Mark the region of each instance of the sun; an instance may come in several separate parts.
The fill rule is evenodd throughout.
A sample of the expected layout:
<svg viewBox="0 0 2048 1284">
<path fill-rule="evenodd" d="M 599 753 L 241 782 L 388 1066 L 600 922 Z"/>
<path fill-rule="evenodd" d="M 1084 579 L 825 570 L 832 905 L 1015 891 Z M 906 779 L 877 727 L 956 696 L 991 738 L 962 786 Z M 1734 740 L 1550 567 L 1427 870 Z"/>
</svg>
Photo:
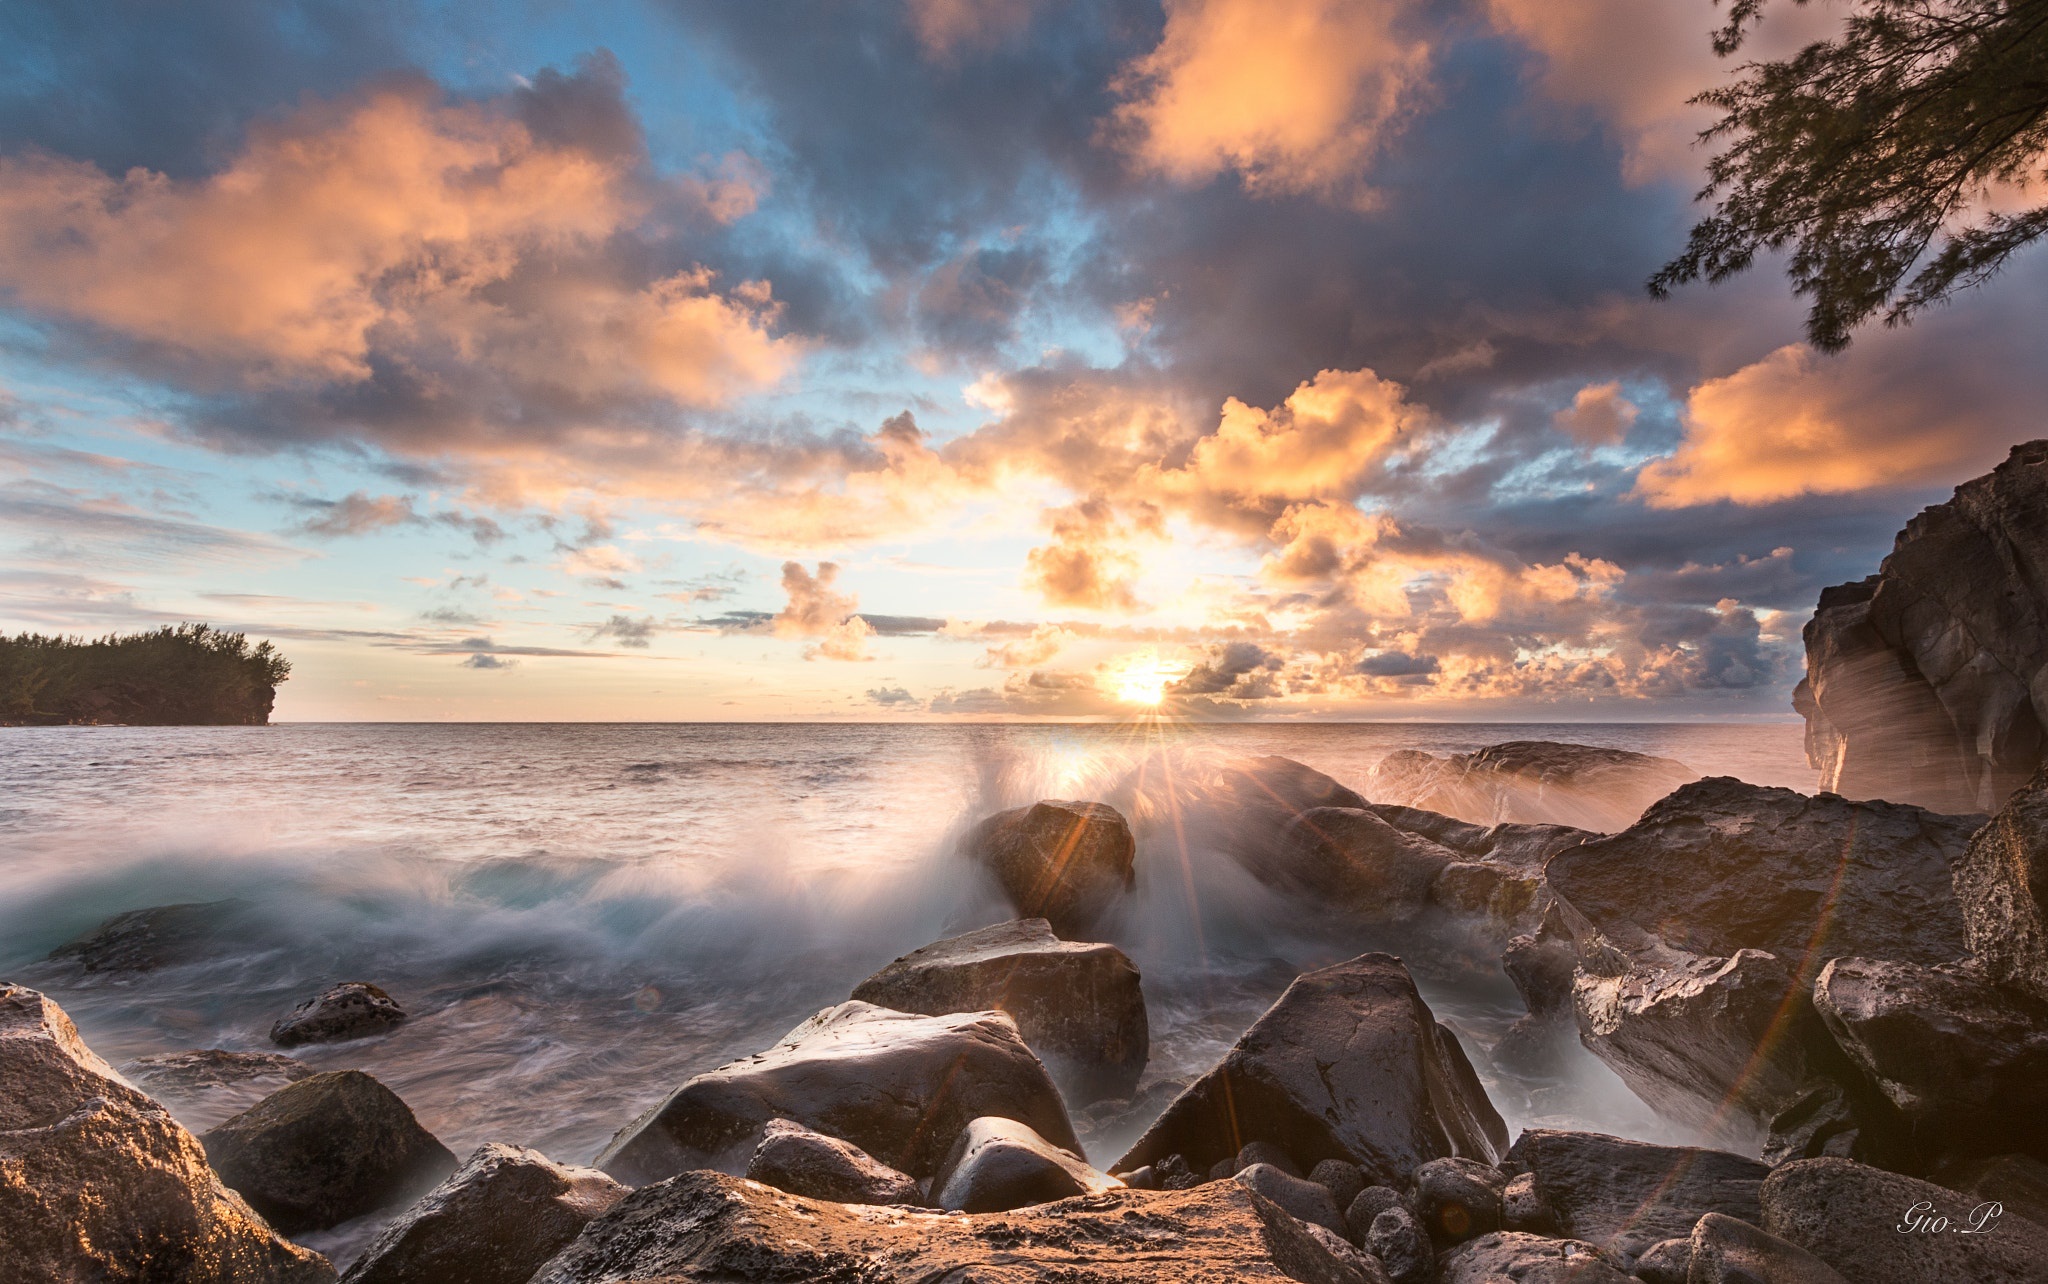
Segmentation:
<svg viewBox="0 0 2048 1284">
<path fill-rule="evenodd" d="M 1161 704 L 1169 687 L 1187 674 L 1188 666 L 1183 663 L 1164 659 L 1155 652 L 1143 651 L 1123 657 L 1113 664 L 1107 674 L 1116 698 L 1124 703 L 1151 708 Z"/>
</svg>

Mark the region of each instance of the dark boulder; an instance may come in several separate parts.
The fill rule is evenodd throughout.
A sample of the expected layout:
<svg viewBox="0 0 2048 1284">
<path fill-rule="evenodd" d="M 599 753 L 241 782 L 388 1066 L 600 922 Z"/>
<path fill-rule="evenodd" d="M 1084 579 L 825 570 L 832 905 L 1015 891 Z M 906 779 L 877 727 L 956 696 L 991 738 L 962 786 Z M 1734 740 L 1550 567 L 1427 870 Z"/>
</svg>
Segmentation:
<svg viewBox="0 0 2048 1284">
<path fill-rule="evenodd" d="M 380 987 L 366 982 L 344 982 L 298 1005 L 293 1012 L 274 1024 L 269 1035 L 274 1043 L 284 1047 L 351 1040 L 386 1032 L 407 1020 L 407 1012 Z"/>
<path fill-rule="evenodd" d="M 48 957 L 53 961 L 73 963 L 88 972 L 144 972 L 206 960 L 227 952 L 240 925 L 231 921 L 244 904 L 228 900 L 215 902 L 181 903 L 140 909 L 116 914 L 87 932 L 53 949 Z"/>
<path fill-rule="evenodd" d="M 353 1070 L 318 1074 L 288 1086 L 207 1132 L 201 1139 L 210 1162 L 223 1179 L 276 1226 L 290 1233 L 320 1229 L 422 1194 L 457 1168 L 456 1157 L 420 1124 L 403 1100 L 369 1075 Z"/>
<path fill-rule="evenodd" d="M 922 1203 L 916 1179 L 883 1164 L 850 1143 L 814 1131 L 786 1119 L 771 1120 L 745 1171 L 746 1178 L 798 1195 L 841 1203 L 881 1205 Z"/>
<path fill-rule="evenodd" d="M 1692 1247 L 1690 1237 L 1663 1240 L 1649 1247 L 1638 1257 L 1633 1274 L 1643 1284 L 1687 1284 L 1691 1266 Z"/>
<path fill-rule="evenodd" d="M 1050 1144 L 1026 1125 L 1005 1117 L 985 1116 L 968 1122 L 931 1178 L 931 1203 L 938 1208 L 974 1213 L 999 1212 L 1084 1195 L 1093 1195 L 1120 1188 L 1123 1183 L 1098 1172 L 1075 1155 Z"/>
<path fill-rule="evenodd" d="M 919 1177 L 929 1175 L 970 1120 L 990 1113 L 1016 1119 L 1064 1150 L 1079 1147 L 1056 1087 L 1006 1015 L 996 1012 L 920 1016 L 851 1001 L 818 1012 L 764 1053 L 738 1060 L 689 1080 L 620 1132 L 596 1159 L 597 1166 L 628 1184 L 646 1184 L 692 1168 L 743 1169 L 771 1120 L 784 1118 L 849 1142 L 890 1166 Z"/>
<path fill-rule="evenodd" d="M 1507 1230 L 1554 1236 L 1559 1233 L 1559 1220 L 1555 1211 L 1543 1199 L 1537 1189 L 1535 1176 L 1531 1173 L 1523 1172 L 1509 1178 L 1503 1185 L 1501 1197 L 1502 1227 Z"/>
<path fill-rule="evenodd" d="M 1149 1030 L 1139 971 L 1122 951 L 1111 945 L 1064 941 L 1055 936 L 1045 919 L 1036 918 L 995 925 L 928 945 L 896 960 L 854 988 L 851 998 L 894 1010 L 928 1015 L 995 1010 L 1007 1013 L 1073 1105 L 1131 1096 L 1143 1074 L 1149 1051 Z"/>
<path fill-rule="evenodd" d="M 1138 769 L 1112 792 L 1139 832 L 1168 843 L 1199 842 L 1230 856 L 1264 884 L 1282 887 L 1299 885 L 1294 858 L 1282 836 L 1291 821 L 1305 811 L 1322 807 L 1365 808 L 1368 800 L 1327 775 L 1283 756 L 1258 757 L 1180 758 L 1171 771 Z"/>
<path fill-rule="evenodd" d="M 1514 741 L 1440 758 L 1412 749 L 1391 754 L 1375 768 L 1368 790 L 1377 800 L 1437 812 L 1485 826 L 1506 822 L 1570 826 L 1606 834 L 1627 827 L 1651 804 L 1700 774 L 1676 760 L 1626 750 L 1547 741 Z"/>
<path fill-rule="evenodd" d="M 1341 1236 L 1345 1230 L 1344 1219 L 1335 1200 L 1328 1189 L 1317 1183 L 1291 1175 L 1267 1163 L 1255 1163 L 1240 1168 L 1232 1179 L 1270 1200 L 1301 1221 L 1325 1228 Z"/>
<path fill-rule="evenodd" d="M 1430 1237 L 1405 1206 L 1395 1204 L 1375 1213 L 1360 1242 L 1383 1264 L 1394 1284 L 1425 1284 L 1434 1275 L 1436 1256 Z"/>
<path fill-rule="evenodd" d="M 1772 1171 L 1761 1187 L 1761 1228 L 1804 1249 L 1856 1284 L 2039 1284 L 2048 1265 L 2048 1230 L 2014 1216 L 1992 1216 L 1989 1204 L 1920 1180 L 1843 1159 L 1823 1158 L 1789 1162 Z"/>
<path fill-rule="evenodd" d="M 1953 871 L 1954 889 L 1961 908 L 1969 950 L 1991 980 L 2021 988 L 2048 1002 L 2048 771 L 2042 772 L 2012 798 L 1971 841 Z"/>
<path fill-rule="evenodd" d="M 1724 1152 L 1690 1147 L 1663 1146 L 1592 1133 L 1530 1129 L 1517 1138 L 1504 1166 L 1533 1176 L 1536 1196 L 1556 1214 L 1561 1235 L 1593 1243 L 1622 1263 L 1630 1263 L 1648 1247 L 1661 1240 L 1688 1236 L 1701 1214 L 1717 1211 L 1755 1224 L 1759 1219 L 1758 1189 L 1769 1169 L 1757 1161 Z"/>
<path fill-rule="evenodd" d="M 1578 958 L 1569 931 L 1563 927 L 1561 914 L 1552 905 L 1536 932 L 1516 935 L 1508 941 L 1501 958 L 1502 970 L 1514 985 L 1527 1009 L 1490 1052 L 1496 1064 L 1530 1075 L 1561 1075 L 1580 1048 L 1572 996 Z"/>
<path fill-rule="evenodd" d="M 1700 1217 L 1688 1244 L 1688 1272 L 1684 1284 L 1850 1284 L 1839 1272 L 1798 1246 L 1740 1220 L 1715 1212 Z"/>
<path fill-rule="evenodd" d="M 1293 1178 L 1299 1178 L 1303 1175 L 1300 1167 L 1282 1147 L 1262 1138 L 1255 1138 L 1242 1146 L 1235 1157 L 1232 1174 L 1254 1164 L 1266 1164 Z"/>
<path fill-rule="evenodd" d="M 1062 937 L 1084 937 L 1135 887 L 1135 840 L 1123 815 L 1105 803 L 1085 801 L 1044 800 L 1030 806 L 1008 810 L 987 818 L 971 831 L 966 841 L 967 852 L 989 871 L 1021 918 L 1044 918 Z"/>
<path fill-rule="evenodd" d="M 0 1278 L 25 1281 L 93 1281 L 108 1284 L 144 1284 L 187 1279 L 236 1284 L 326 1284 L 336 1276 L 326 1258 L 284 1240 L 210 1169 L 200 1143 L 153 1100 L 137 1091 L 87 1048 L 60 1007 L 33 990 L 0 983 L 0 1173 Z"/>
<path fill-rule="evenodd" d="M 594 1169 L 557 1165 L 533 1149 L 486 1143 L 455 1172 L 387 1226 L 343 1277 L 344 1284 L 525 1284 L 532 1274 L 575 1238 L 591 1220 L 612 1208 L 628 1190 Z"/>
<path fill-rule="evenodd" d="M 1307 1178 L 1325 1187 L 1331 1194 L 1338 1208 L 1345 1209 L 1367 1185 L 1364 1174 L 1358 1166 L 1347 1161 L 1335 1159 L 1328 1159 L 1315 1163 Z"/>
<path fill-rule="evenodd" d="M 1979 1200 L 1993 1200 L 2001 1203 L 2005 1212 L 2033 1222 L 2048 1229 L 2048 1164 L 2030 1156 L 2009 1153 L 1945 1161 L 1928 1174 L 1928 1181 Z"/>
<path fill-rule="evenodd" d="M 1452 1244 L 1502 1229 L 1502 1200 L 1507 1178 L 1497 1167 L 1466 1159 L 1446 1158 L 1423 1163 L 1414 1173 L 1413 1202 L 1418 1219 L 1437 1244 Z"/>
<path fill-rule="evenodd" d="M 1574 1284 L 1629 1284 L 1629 1278 L 1593 1245 L 1573 1239 L 1557 1239 L 1512 1232 L 1497 1232 L 1468 1241 L 1449 1252 L 1440 1260 L 1439 1284 Z"/>
<path fill-rule="evenodd" d="M 1015 1211 L 973 1215 L 841 1205 L 810 1200 L 702 1169 L 640 1189 L 598 1220 L 533 1278 L 532 1284 L 759 1284 L 800 1280 L 900 1284 L 934 1281 L 1084 1280 L 1091 1284 L 1156 1284 L 1165 1269 L 1177 1284 L 1245 1284 L 1291 1280 L 1306 1284 L 1381 1284 L 1354 1265 L 1339 1260 L 1294 1218 L 1232 1181 L 1179 1192 L 1118 1191 Z"/>
<path fill-rule="evenodd" d="M 1272 864 L 1269 880 L 1291 892 L 1309 896 L 1340 908 L 1366 922 L 1402 923 L 1430 904 L 1432 889 L 1438 876 L 1459 860 L 1456 853 L 1436 842 L 1396 828 L 1373 811 L 1361 808 L 1315 808 L 1298 814 L 1280 836 L 1286 859 Z"/>
<path fill-rule="evenodd" d="M 1345 1209 L 1346 1233 L 1355 1243 L 1364 1244 L 1371 1227 L 1380 1213 L 1392 1208 L 1407 1208 L 1406 1202 L 1399 1191 L 1387 1186 L 1367 1186 L 1356 1196 Z"/>
<path fill-rule="evenodd" d="M 1373 1181 L 1404 1185 L 1417 1166 L 1434 1158 L 1457 1155 L 1492 1163 L 1506 1146 L 1505 1129 L 1453 1033 L 1437 1022 L 1399 959 L 1381 953 L 1300 975 L 1215 1067 L 1177 1098 L 1113 1169 L 1120 1172 L 1178 1153 L 1199 1171 L 1236 1153 L 1252 1139 L 1273 1143 L 1302 1165 L 1334 1158 L 1358 1164 Z"/>
</svg>

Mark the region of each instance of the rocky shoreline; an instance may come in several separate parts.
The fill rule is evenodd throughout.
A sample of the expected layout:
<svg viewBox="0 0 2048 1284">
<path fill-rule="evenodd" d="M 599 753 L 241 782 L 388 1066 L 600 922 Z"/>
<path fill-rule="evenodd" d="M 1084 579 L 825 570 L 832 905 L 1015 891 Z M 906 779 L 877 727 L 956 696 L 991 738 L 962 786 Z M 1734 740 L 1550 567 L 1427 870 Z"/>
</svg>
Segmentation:
<svg viewBox="0 0 2048 1284">
<path fill-rule="evenodd" d="M 961 855 L 1002 888 L 1019 917 L 933 943 L 888 965 L 763 1051 L 691 1078 L 627 1123 L 586 1168 L 506 1142 L 454 1155 L 377 1079 L 356 1069 L 317 1073 L 285 1054 L 195 1050 L 143 1058 L 125 1076 L 92 1053 L 50 997 L 10 984 L 0 998 L 0 1278 L 31 1280 L 347 1281 L 351 1284 L 626 1284 L 630 1281 L 951 1281 L 1292 1280 L 1334 1284 L 1943 1282 L 2048 1280 L 2048 773 L 2037 776 L 1991 818 L 1692 778 L 1613 834 L 1516 819 L 1488 825 L 1359 794 L 1297 762 L 1249 759 L 1163 798 L 1134 779 L 1099 800 L 1042 800 L 971 829 Z M 1529 1013 L 1489 1055 L 1538 1061 L 1583 1045 L 1659 1112 L 1724 1148 L 1669 1146 L 1546 1128 L 1510 1137 L 1458 1035 L 1434 1016 L 1401 957 L 1373 952 L 1301 975 L 1205 1074 L 1143 1085 L 1149 1035 L 1142 976 L 1114 940 L 1142 866 L 1131 831 L 1165 807 L 1226 828 L 1248 873 L 1319 912 L 1494 949 Z M 1662 760 L 1526 744 L 1390 769 L 1442 792 L 1451 781 L 1493 812 L 1570 794 L 1577 761 L 1604 792 L 1693 774 Z M 281 1016 L 269 1034 L 280 1048 L 374 1037 L 409 1019 L 400 1001 L 367 982 L 344 982 Z M 82 970 L 152 967 L 181 948 L 191 906 L 123 914 L 52 956 Z M 255 1099 L 195 1137 L 160 1101 L 229 1085 Z M 367 1216 L 384 1225 L 354 1261 L 335 1264 L 288 1238 Z M 1143 1131 L 1121 1155 L 1088 1153 L 1116 1128 Z"/>
</svg>

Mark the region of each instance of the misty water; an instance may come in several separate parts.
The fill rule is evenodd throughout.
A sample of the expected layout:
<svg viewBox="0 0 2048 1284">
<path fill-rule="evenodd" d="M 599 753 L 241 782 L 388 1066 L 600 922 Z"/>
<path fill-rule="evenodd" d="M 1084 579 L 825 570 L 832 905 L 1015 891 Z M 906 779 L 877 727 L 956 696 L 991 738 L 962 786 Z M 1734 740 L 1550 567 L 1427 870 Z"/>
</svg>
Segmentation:
<svg viewBox="0 0 2048 1284">
<path fill-rule="evenodd" d="M 387 1037 L 295 1050 L 317 1069 L 363 1068 L 394 1088 L 458 1154 L 485 1140 L 531 1145 L 562 1161 L 587 1162 L 614 1131 L 691 1074 L 762 1048 L 897 955 L 959 930 L 1008 917 L 992 890 L 954 851 L 962 828 L 992 811 L 1046 797 L 1097 797 L 1144 758 L 1189 770 L 1229 755 L 1285 754 L 1363 790 L 1377 761 L 1395 748 L 1458 752 L 1509 739 L 1565 739 L 1678 757 L 1700 771 L 1811 791 L 1797 725 L 1147 725 L 285 725 L 257 728 L 47 728 L 0 732 L 0 976 L 50 992 L 110 1062 L 193 1047 L 267 1051 L 270 1023 L 327 984 L 357 978 L 381 983 L 415 1015 Z M 1528 1080 L 1497 1070 L 1486 1053 L 1521 1008 L 1497 968 L 1446 943 L 1389 940 L 1264 890 L 1196 834 L 1140 833 L 1137 898 L 1115 936 L 1142 969 L 1152 1028 L 1151 1078 L 1206 1069 L 1299 971 L 1391 944 L 1407 957 L 1436 1013 L 1459 1034 L 1511 1130 L 1538 1123 L 1677 1140 L 1590 1057 L 1565 1081 Z M 44 959 L 51 949 L 117 912 L 173 902 L 216 902 L 221 943 L 202 960 L 147 973 L 94 974 Z M 225 1095 L 184 1115 L 199 1130 L 248 1101 Z M 1114 1160 L 1113 1137 L 1092 1146 L 1098 1164 Z"/>
</svg>

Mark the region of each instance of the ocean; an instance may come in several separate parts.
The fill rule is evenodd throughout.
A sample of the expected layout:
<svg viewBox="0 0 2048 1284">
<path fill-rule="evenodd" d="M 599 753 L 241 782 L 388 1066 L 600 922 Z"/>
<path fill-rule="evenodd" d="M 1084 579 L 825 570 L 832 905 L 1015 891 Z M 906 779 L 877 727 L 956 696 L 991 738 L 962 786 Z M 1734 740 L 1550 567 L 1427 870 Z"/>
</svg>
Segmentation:
<svg viewBox="0 0 2048 1284">
<path fill-rule="evenodd" d="M 267 1029 L 297 1002 L 340 980 L 375 981 L 414 1016 L 384 1038 L 294 1050 L 317 1069 L 362 1068 L 392 1087 L 458 1155 L 486 1140 L 530 1145 L 563 1162 L 587 1162 L 616 1130 L 690 1075 L 760 1049 L 893 958 L 941 936 L 1008 916 L 954 847 L 963 828 L 990 812 L 1045 797 L 1090 798 L 1149 755 L 1183 763 L 1228 755 L 1284 754 L 1362 790 L 1379 758 L 1399 748 L 1455 753 L 1510 739 L 1567 740 L 1671 756 L 1705 772 L 1812 791 L 1797 724 L 1144 724 L 1119 725 L 743 724 L 289 724 L 252 728 L 23 728 L 0 731 L 0 976 L 51 993 L 110 1062 L 181 1049 L 272 1050 Z M 1384 944 L 1351 924 L 1309 920 L 1192 837 L 1181 854 L 1141 841 L 1136 913 L 1120 943 L 1143 970 L 1153 1035 L 1151 1077 L 1205 1070 L 1297 973 Z M 1563 1080 L 1527 1080 L 1494 1068 L 1485 1052 L 1520 1011 L 1498 970 L 1420 958 L 1406 945 L 1425 996 L 1464 1042 L 1511 1130 L 1536 1123 L 1680 1140 L 1590 1058 Z M 53 948 L 122 910 L 205 901 L 212 934 L 187 961 L 148 972 L 94 973 L 45 958 Z M 248 1101 L 230 1095 L 183 1118 L 199 1131 Z"/>
</svg>

